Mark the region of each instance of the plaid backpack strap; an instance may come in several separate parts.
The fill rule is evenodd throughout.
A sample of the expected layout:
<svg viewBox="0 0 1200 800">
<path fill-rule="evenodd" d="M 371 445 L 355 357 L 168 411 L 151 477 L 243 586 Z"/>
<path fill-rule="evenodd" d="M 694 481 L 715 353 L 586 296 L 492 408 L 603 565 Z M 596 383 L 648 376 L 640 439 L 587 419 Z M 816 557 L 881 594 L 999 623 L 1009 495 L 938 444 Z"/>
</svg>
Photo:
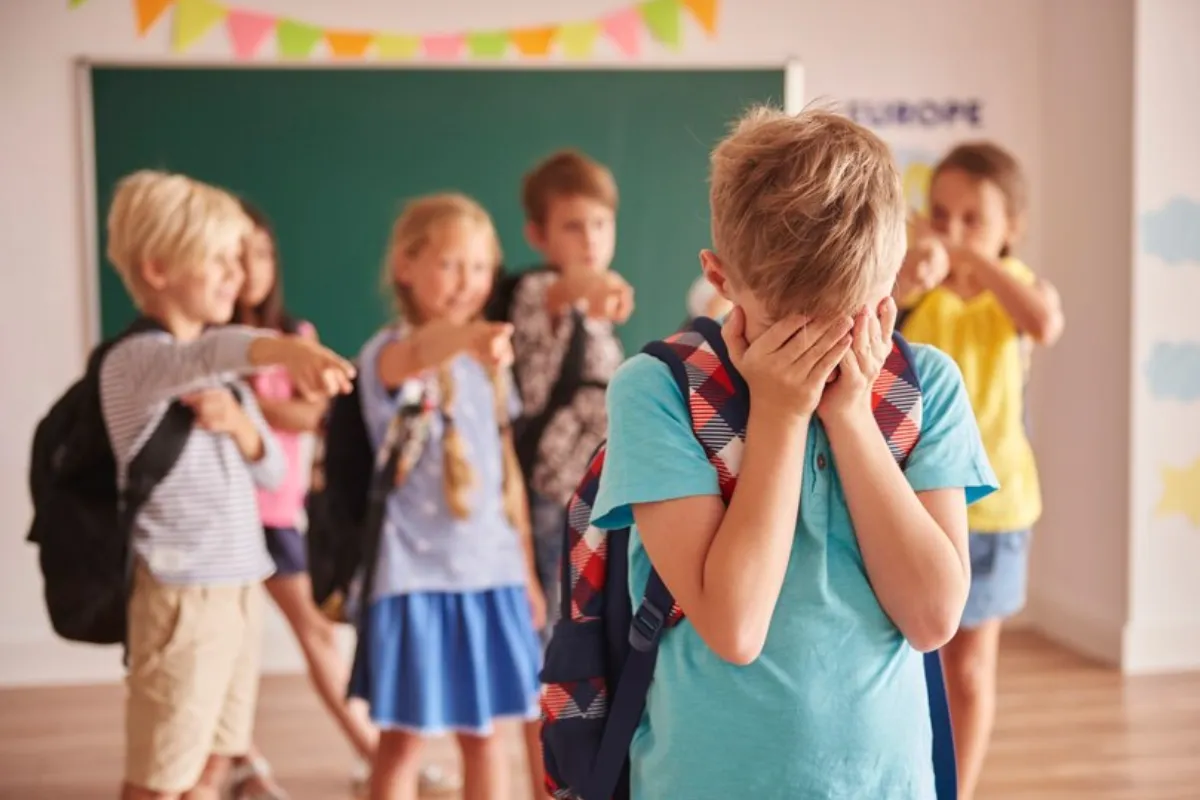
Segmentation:
<svg viewBox="0 0 1200 800">
<path fill-rule="evenodd" d="M 914 364 L 913 350 L 902 335 L 897 332 L 893 334 L 893 347 L 885 361 L 872 387 L 872 409 L 877 423 L 887 442 L 894 457 L 903 469 L 918 440 L 923 419 L 923 403 L 920 383 Z"/>
<path fill-rule="evenodd" d="M 562 562 L 561 599 L 563 615 L 578 623 L 601 619 L 605 609 L 604 591 L 608 572 L 607 533 L 590 524 L 593 508 L 598 491 L 606 453 L 605 445 L 601 444 L 591 459 L 587 472 L 568 503 L 564 548 L 565 557 Z"/>
<path fill-rule="evenodd" d="M 731 365 L 719 323 L 709 318 L 697 318 L 686 328 L 662 341 L 650 343 L 644 351 L 659 359 L 669 368 L 688 407 L 693 431 L 718 475 L 718 481 L 723 500 L 728 503 L 733 495 L 742 458 L 749 407 L 749 396 L 744 381 Z M 652 571 L 646 595 L 669 596 L 657 573 Z M 683 619 L 683 612 L 673 600 L 666 623 L 669 628 Z"/>
</svg>

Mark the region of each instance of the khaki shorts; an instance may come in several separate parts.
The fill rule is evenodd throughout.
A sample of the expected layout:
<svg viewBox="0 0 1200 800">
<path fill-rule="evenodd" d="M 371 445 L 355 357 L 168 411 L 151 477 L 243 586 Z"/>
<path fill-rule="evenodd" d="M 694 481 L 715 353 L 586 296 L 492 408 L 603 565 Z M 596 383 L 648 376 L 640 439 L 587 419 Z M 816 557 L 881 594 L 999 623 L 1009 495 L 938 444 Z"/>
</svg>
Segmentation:
<svg viewBox="0 0 1200 800">
<path fill-rule="evenodd" d="M 129 662 L 126 719 L 126 782 L 136 787 L 164 793 L 182 793 L 196 786 L 210 755 L 244 755 L 250 747 L 259 680 L 264 601 L 260 584 L 221 586 L 175 586 L 158 582 L 139 564 L 129 608 Z"/>
</svg>

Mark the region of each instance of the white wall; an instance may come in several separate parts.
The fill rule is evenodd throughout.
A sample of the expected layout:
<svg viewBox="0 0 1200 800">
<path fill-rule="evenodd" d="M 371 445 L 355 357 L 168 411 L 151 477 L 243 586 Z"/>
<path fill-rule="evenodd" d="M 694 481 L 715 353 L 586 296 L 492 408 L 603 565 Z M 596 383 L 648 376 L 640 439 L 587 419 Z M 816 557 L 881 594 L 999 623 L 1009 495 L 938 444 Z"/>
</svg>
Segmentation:
<svg viewBox="0 0 1200 800">
<path fill-rule="evenodd" d="M 1132 368 L 1134 377 L 1129 620 L 1125 634 L 1125 663 L 1130 672 L 1200 667 L 1200 313 L 1200 152 L 1195 144 L 1200 133 L 1200 109 L 1194 101 L 1200 78 L 1200 5 L 1189 0 L 1139 0 L 1136 18 L 1136 105 L 1134 117 L 1135 174 Z"/>
<path fill-rule="evenodd" d="M 1045 514 L 1037 529 L 1032 557 L 1029 616 L 1034 623 L 1058 639 L 1108 662 L 1119 663 L 1127 600 L 1130 345 L 1129 338 L 1132 195 L 1132 3 L 1056 0 L 1042 4 L 1043 25 L 1040 34 L 1042 132 L 1040 190 L 1034 198 L 1033 224 L 1043 231 L 1040 269 L 1054 280 L 1064 299 L 1068 328 L 1057 347 L 1036 353 L 1030 389 L 1036 450 L 1045 498 Z"/>
<path fill-rule="evenodd" d="M 83 259 L 72 67 L 73 59 L 169 60 L 168 19 L 143 40 L 135 36 L 129 0 L 90 0 L 72 13 L 64 2 L 5 0 L 0 7 L 0 310 L 3 337 L 0 436 L 0 591 L 0 683 L 112 680 L 120 675 L 116 652 L 69 646 L 53 638 L 43 615 L 35 553 L 22 540 L 29 514 L 25 476 L 29 440 L 35 420 L 80 369 L 85 350 Z M 781 64 L 790 57 L 803 59 L 809 96 L 851 99 L 985 98 L 983 132 L 1015 149 L 1037 181 L 1040 171 L 1039 81 L 1043 78 L 1037 39 L 1042 19 L 1037 0 L 912 0 L 902 4 L 887 0 L 726 0 L 717 39 L 708 41 L 691 25 L 678 56 L 648 45 L 645 60 L 699 64 Z M 514 0 L 508 3 L 462 0 L 423 4 L 365 0 L 333 4 L 319 0 L 245 0 L 244 6 L 303 19 L 355 27 L 431 31 L 533 24 L 562 19 L 565 6 L 575 18 L 593 18 L 622 4 L 611 0 Z M 277 619 L 269 634 L 268 666 L 294 669 L 297 657 Z M 230 56 L 222 31 L 216 30 L 188 57 L 218 62 Z M 1043 429 L 1058 415 L 1069 424 L 1072 411 L 1043 391 L 1054 409 L 1040 416 Z M 1078 519 L 1067 503 L 1051 494 L 1051 511 L 1064 526 Z M 1067 264 L 1086 270 L 1092 259 L 1060 259 L 1048 271 L 1058 281 Z M 1036 229 L 1026 253 L 1038 264 L 1041 232 Z M 1047 469 L 1050 487 L 1059 485 L 1054 469 L 1066 471 L 1061 457 Z M 1078 424 L 1067 444 L 1100 431 Z M 981 132 L 958 130 L 943 134 L 941 142 Z M 1108 515 L 1096 512 L 1089 519 L 1098 530 Z M 908 133 L 883 131 L 898 142 L 907 142 Z M 1080 278 L 1076 283 L 1085 294 L 1090 282 Z M 1119 569 L 1106 567 L 1104 576 L 1118 576 Z M 1105 372 L 1115 389 L 1119 376 Z M 1117 489 L 1116 467 L 1108 488 Z M 1119 419 L 1119 407 L 1104 418 Z"/>
</svg>

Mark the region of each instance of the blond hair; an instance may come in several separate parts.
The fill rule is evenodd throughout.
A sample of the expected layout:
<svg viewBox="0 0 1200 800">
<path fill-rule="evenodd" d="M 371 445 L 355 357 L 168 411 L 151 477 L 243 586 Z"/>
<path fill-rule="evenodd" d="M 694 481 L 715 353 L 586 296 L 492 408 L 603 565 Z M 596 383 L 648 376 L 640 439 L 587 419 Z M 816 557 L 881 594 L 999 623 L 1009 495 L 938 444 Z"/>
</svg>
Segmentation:
<svg viewBox="0 0 1200 800">
<path fill-rule="evenodd" d="M 865 300 L 868 291 L 899 268 L 905 248 L 905 202 L 901 178 L 886 144 L 869 130 L 836 113 L 813 109 L 794 116 L 766 108 L 756 108 L 743 117 L 712 153 L 710 200 L 713 244 L 731 279 L 762 300 L 773 317 L 796 313 L 814 316 L 849 313 Z"/>
<path fill-rule="evenodd" d="M 610 170 L 598 162 L 578 151 L 569 149 L 555 152 L 543 160 L 524 176 L 522 187 L 522 202 L 527 220 L 539 226 L 546 223 L 551 205 L 555 199 L 571 197 L 583 197 L 599 203 L 615 212 L 618 204 L 618 192 L 615 180 Z"/>
<path fill-rule="evenodd" d="M 159 262 L 171 271 L 195 269 L 222 248 L 237 245 L 252 226 L 236 199 L 226 191 L 183 175 L 152 170 L 141 170 L 126 176 L 117 185 L 110 207 L 107 222 L 107 255 L 136 305 L 142 307 L 151 293 L 142 271 L 146 263 Z"/>
<path fill-rule="evenodd" d="M 394 290 L 397 308 L 402 317 L 417 327 L 424 323 L 409 290 L 394 280 L 393 271 L 398 260 L 416 258 L 429 243 L 440 227 L 453 224 L 466 224 L 476 226 L 491 238 L 494 269 L 499 272 L 502 252 L 490 215 L 474 200 L 459 193 L 442 193 L 419 198 L 408 203 L 393 225 L 384 270 L 384 279 Z M 440 366 L 437 373 L 441 412 L 444 423 L 443 446 L 443 484 L 448 507 L 455 518 L 466 519 L 470 514 L 469 494 L 475 483 L 475 471 L 467 457 L 465 444 L 454 420 L 456 389 L 449 363 Z M 508 404 L 511 387 L 505 372 L 492 371 L 491 376 L 496 417 L 500 429 L 503 476 L 502 492 L 505 512 L 512 525 L 522 528 L 527 524 L 526 500 L 511 430 Z M 398 482 L 405 476 L 397 474 Z"/>
</svg>

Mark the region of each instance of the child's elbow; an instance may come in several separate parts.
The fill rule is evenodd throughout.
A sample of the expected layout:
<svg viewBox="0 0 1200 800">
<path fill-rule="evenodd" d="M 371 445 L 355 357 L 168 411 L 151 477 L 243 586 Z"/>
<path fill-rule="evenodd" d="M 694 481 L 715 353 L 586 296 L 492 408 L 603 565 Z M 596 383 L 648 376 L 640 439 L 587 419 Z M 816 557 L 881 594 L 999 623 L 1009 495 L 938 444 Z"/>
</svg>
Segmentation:
<svg viewBox="0 0 1200 800">
<path fill-rule="evenodd" d="M 753 626 L 743 624 L 734 626 L 721 634 L 705 638 L 706 644 L 723 660 L 736 666 L 748 666 L 757 660 L 765 647 L 766 631 L 756 631 Z"/>
<path fill-rule="evenodd" d="M 1031 327 L 1029 334 L 1035 343 L 1041 346 L 1053 346 L 1061 338 L 1064 328 L 1063 318 L 1058 314 L 1051 314 Z"/>
<path fill-rule="evenodd" d="M 902 629 L 902 633 L 913 648 L 922 653 L 928 653 L 939 649 L 951 640 L 959 628 L 964 604 L 947 602 L 943 604 L 938 604 L 927 609 L 919 617 L 912 620 Z"/>
</svg>

